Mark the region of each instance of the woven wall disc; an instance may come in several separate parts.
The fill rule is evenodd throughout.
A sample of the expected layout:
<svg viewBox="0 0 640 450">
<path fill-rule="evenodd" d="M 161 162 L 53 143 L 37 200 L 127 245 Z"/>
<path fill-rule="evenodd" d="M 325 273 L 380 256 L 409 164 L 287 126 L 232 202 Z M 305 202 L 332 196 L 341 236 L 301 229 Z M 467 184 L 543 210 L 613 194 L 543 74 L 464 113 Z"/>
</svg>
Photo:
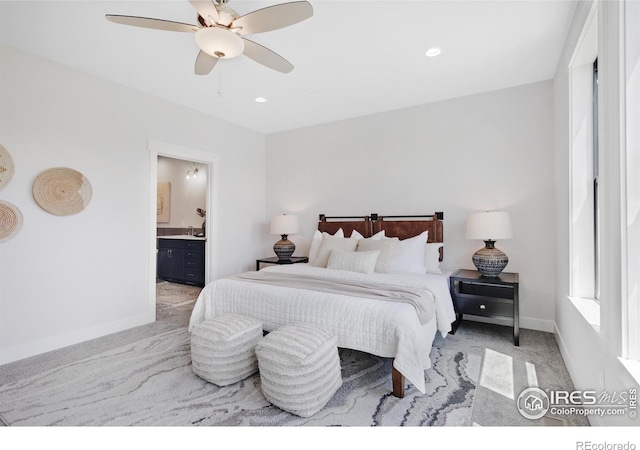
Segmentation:
<svg viewBox="0 0 640 450">
<path fill-rule="evenodd" d="M 56 215 L 71 215 L 82 211 L 88 204 L 91 199 L 92 193 L 91 183 L 80 172 L 69 168 L 57 167 L 42 172 L 35 180 L 33 186 L 33 197 L 37 204 L 46 211 Z"/>
<path fill-rule="evenodd" d="M 11 156 L 6 148 L 0 145 L 0 190 L 12 179 L 14 172 L 14 164 Z"/>
<path fill-rule="evenodd" d="M 6 201 L 0 200 L 0 243 L 8 240 L 15 236 L 20 230 L 22 226 L 23 220 L 22 214 L 16 206 Z"/>
</svg>

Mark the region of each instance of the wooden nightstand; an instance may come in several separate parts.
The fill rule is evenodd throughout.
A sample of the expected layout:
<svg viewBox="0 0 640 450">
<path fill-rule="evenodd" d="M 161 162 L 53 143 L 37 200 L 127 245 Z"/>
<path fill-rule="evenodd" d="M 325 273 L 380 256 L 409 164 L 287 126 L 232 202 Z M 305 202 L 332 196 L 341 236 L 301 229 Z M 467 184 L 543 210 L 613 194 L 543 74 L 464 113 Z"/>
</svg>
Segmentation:
<svg viewBox="0 0 640 450">
<path fill-rule="evenodd" d="M 510 318 L 513 322 L 514 345 L 519 346 L 519 274 L 503 272 L 498 277 L 485 277 L 476 271 L 463 269 L 458 271 L 450 277 L 450 289 L 457 315 L 456 328 L 462 320 L 464 314 L 493 318 Z"/>
<path fill-rule="evenodd" d="M 301 263 L 308 263 L 308 257 L 292 257 L 287 260 L 281 260 L 277 257 L 271 257 L 259 259 L 256 260 L 256 271 L 260 271 L 260 266 L 262 263 L 267 264 L 272 264 L 281 265 Z"/>
</svg>

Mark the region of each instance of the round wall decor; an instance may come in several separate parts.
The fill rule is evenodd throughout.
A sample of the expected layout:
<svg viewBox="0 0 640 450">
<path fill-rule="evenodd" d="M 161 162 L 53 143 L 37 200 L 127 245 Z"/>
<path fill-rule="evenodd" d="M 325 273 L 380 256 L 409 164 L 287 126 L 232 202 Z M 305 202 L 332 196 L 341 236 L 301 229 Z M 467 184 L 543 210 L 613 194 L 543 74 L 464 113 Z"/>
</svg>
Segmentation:
<svg viewBox="0 0 640 450">
<path fill-rule="evenodd" d="M 11 156 L 6 148 L 0 145 L 0 190 L 10 181 L 13 176 L 14 172 L 14 164 Z"/>
<path fill-rule="evenodd" d="M 92 193 L 91 183 L 79 172 L 73 169 L 61 167 L 57 167 L 42 172 L 35 180 L 33 186 L 33 195 L 34 199 L 39 206 L 46 211 L 56 215 L 71 215 L 82 211 L 88 204 L 91 199 Z"/>
<path fill-rule="evenodd" d="M 8 240 L 15 236 L 21 229 L 23 221 L 22 215 L 19 209 L 14 205 L 6 201 L 0 200 L 0 243 Z"/>
</svg>

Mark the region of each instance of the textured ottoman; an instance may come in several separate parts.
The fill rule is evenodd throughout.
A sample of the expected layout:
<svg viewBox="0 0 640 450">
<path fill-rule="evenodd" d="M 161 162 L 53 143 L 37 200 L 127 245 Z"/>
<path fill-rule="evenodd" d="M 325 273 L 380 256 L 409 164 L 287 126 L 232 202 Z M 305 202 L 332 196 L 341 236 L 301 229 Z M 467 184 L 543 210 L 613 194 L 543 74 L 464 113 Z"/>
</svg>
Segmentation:
<svg viewBox="0 0 640 450">
<path fill-rule="evenodd" d="M 340 363 L 335 335 L 305 324 L 284 326 L 266 335 L 258 344 L 256 350 L 263 393 L 268 401 L 279 408 L 302 417 L 310 417 L 322 409 L 340 387 L 342 383 Z"/>
<path fill-rule="evenodd" d="M 262 323 L 258 320 L 244 316 L 228 314 L 217 317 L 212 320 L 202 322 L 192 328 L 191 335 L 191 349 L 192 369 L 194 373 L 203 379 L 219 386 L 225 386 L 239 381 L 256 372 L 258 367 L 255 352 L 255 346 L 263 336 Z"/>
</svg>

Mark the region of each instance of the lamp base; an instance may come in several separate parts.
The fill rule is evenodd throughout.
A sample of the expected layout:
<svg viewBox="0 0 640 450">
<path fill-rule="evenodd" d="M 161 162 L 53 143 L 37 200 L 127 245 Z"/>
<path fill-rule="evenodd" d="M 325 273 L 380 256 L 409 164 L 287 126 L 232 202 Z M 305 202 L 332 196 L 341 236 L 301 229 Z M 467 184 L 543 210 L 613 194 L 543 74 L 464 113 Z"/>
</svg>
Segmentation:
<svg viewBox="0 0 640 450">
<path fill-rule="evenodd" d="M 509 261 L 507 255 L 500 250 L 494 247 L 495 241 L 487 240 L 485 243 L 485 247 L 479 250 L 472 256 L 472 260 L 478 271 L 485 277 L 497 277 L 507 265 Z"/>
<path fill-rule="evenodd" d="M 287 239 L 288 235 L 281 235 L 282 239 L 274 244 L 273 249 L 277 256 L 279 260 L 290 260 L 291 256 L 295 250 L 295 244 Z"/>
</svg>

